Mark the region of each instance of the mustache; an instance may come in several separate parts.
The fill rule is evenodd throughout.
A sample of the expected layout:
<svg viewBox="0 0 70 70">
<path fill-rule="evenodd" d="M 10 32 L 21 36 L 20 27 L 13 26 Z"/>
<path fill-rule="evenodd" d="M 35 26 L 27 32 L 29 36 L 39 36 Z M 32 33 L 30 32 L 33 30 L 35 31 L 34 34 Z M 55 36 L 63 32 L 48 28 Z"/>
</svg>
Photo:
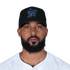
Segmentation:
<svg viewBox="0 0 70 70">
<path fill-rule="evenodd" d="M 38 38 L 36 39 L 41 40 L 36 36 L 32 36 L 27 39 L 28 42 L 30 38 Z"/>
</svg>

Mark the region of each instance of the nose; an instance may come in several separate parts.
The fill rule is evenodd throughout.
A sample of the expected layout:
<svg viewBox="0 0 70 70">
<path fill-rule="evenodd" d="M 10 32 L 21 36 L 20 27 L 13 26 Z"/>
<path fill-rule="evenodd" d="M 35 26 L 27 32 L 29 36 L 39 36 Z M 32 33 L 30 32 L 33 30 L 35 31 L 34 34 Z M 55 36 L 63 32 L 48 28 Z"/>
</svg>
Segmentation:
<svg viewBox="0 0 70 70">
<path fill-rule="evenodd" d="M 31 29 L 31 35 L 34 36 L 36 35 L 36 31 L 33 27 L 33 29 Z"/>
<path fill-rule="evenodd" d="M 35 30 L 34 32 L 33 30 L 31 33 L 32 36 L 35 36 L 36 34 Z"/>
</svg>

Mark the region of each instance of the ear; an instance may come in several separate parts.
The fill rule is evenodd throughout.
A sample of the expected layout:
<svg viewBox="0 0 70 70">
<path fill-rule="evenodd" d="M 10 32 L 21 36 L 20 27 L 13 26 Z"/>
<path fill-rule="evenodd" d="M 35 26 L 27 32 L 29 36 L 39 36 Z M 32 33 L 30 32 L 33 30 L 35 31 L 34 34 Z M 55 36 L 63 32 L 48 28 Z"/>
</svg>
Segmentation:
<svg viewBox="0 0 70 70">
<path fill-rule="evenodd" d="M 51 37 L 51 26 L 50 24 L 48 35 L 49 33 L 48 38 Z"/>
<path fill-rule="evenodd" d="M 17 31 L 20 38 L 21 36 L 20 29 L 17 29 Z"/>
<path fill-rule="evenodd" d="M 48 29 L 46 27 L 46 35 L 45 35 L 46 37 L 48 33 Z"/>
<path fill-rule="evenodd" d="M 49 28 L 46 28 L 46 37 L 51 37 L 51 24 Z M 49 33 L 48 31 L 49 29 Z"/>
</svg>

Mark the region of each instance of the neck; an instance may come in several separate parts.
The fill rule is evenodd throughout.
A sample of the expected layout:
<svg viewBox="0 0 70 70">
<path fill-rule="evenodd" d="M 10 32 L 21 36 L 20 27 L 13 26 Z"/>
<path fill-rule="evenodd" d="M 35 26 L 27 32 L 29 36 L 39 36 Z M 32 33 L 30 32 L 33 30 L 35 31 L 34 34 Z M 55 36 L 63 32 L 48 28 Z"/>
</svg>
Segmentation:
<svg viewBox="0 0 70 70">
<path fill-rule="evenodd" d="M 39 63 L 45 59 L 47 53 L 44 49 L 44 48 L 39 52 L 35 53 L 31 53 L 27 52 L 24 48 L 20 54 L 20 57 L 23 62 L 24 60 L 24 62 L 29 64 L 33 66 L 37 65 Z"/>
</svg>

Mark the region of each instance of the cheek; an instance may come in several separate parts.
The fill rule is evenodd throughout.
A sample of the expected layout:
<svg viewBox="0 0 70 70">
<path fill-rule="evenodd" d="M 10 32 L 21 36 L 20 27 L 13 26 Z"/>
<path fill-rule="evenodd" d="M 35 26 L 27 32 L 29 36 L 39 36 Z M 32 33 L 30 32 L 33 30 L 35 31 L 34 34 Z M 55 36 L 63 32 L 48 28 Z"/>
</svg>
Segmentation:
<svg viewBox="0 0 70 70">
<path fill-rule="evenodd" d="M 45 35 L 45 31 L 41 30 L 42 31 L 39 31 L 37 36 L 42 40 L 43 39 Z"/>
<path fill-rule="evenodd" d="M 21 35 L 26 41 L 29 37 L 29 33 L 27 32 L 22 32 Z"/>
<path fill-rule="evenodd" d="M 41 41 L 44 37 L 45 35 L 45 29 L 37 29 L 39 30 L 35 30 L 35 32 L 36 36 L 40 38 Z M 21 30 L 21 36 L 26 40 L 30 37 L 32 32 L 31 31 Z"/>
</svg>

